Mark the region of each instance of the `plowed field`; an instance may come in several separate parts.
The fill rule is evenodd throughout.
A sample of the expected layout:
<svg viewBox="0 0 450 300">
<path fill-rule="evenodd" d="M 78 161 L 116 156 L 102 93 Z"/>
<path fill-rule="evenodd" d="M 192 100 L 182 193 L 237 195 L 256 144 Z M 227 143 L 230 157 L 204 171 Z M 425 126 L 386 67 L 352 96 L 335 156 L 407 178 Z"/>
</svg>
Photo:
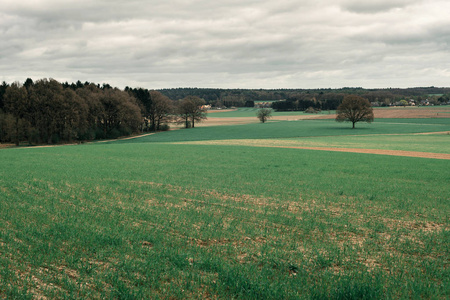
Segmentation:
<svg viewBox="0 0 450 300">
<path fill-rule="evenodd" d="M 450 118 L 450 106 L 445 106 L 443 107 L 403 107 L 381 108 L 374 108 L 374 115 L 375 119 L 378 118 Z M 332 119 L 336 117 L 336 115 L 319 115 L 316 119 Z"/>
</svg>

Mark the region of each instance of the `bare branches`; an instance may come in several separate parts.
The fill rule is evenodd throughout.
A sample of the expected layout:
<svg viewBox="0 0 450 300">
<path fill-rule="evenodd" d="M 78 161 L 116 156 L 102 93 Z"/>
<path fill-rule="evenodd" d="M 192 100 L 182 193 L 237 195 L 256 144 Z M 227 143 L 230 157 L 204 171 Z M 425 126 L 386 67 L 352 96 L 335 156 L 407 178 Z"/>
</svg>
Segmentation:
<svg viewBox="0 0 450 300">
<path fill-rule="evenodd" d="M 268 108 L 263 108 L 259 110 L 258 109 L 257 115 L 258 119 L 263 123 L 265 123 L 268 119 L 272 117 L 271 115 L 272 113 L 272 109 Z"/>
<path fill-rule="evenodd" d="M 338 108 L 336 112 L 337 113 L 336 122 L 352 122 L 352 128 L 355 128 L 355 124 L 360 121 L 364 121 L 369 123 L 374 120 L 373 110 L 370 103 L 367 99 L 354 95 L 346 95 L 342 103 Z"/>
</svg>

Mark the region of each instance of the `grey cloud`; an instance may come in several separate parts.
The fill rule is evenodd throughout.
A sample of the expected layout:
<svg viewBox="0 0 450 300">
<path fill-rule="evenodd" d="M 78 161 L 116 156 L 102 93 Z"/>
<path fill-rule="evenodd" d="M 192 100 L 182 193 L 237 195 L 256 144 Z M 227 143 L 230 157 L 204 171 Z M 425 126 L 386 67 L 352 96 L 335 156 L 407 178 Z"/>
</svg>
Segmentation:
<svg viewBox="0 0 450 300">
<path fill-rule="evenodd" d="M 402 86 L 418 83 L 425 71 L 432 72 L 437 76 L 428 75 L 428 80 L 435 80 L 434 86 L 449 80 L 448 63 L 449 23 L 444 12 L 450 10 L 449 4 L 441 0 L 419 1 L 404 1 L 400 0 L 363 2 L 346 0 L 268 1 L 246 0 L 227 0 L 216 2 L 204 0 L 179 1 L 117 1 L 58 1 L 54 0 L 26 1 L 5 0 L 5 5 L 0 10 L 0 80 L 23 80 L 29 76 L 52 77 L 59 80 L 108 82 L 121 87 L 137 85 L 150 88 L 186 86 L 247 87 L 332 87 L 361 85 L 382 87 L 392 82 Z M 428 65 L 438 66 L 431 71 Z"/>
<path fill-rule="evenodd" d="M 373 0 L 369 1 L 353 0 L 345 0 L 342 6 L 342 8 L 351 12 L 360 13 L 376 13 L 389 11 L 396 8 L 403 8 L 414 3 L 419 1 L 409 0 Z"/>
</svg>

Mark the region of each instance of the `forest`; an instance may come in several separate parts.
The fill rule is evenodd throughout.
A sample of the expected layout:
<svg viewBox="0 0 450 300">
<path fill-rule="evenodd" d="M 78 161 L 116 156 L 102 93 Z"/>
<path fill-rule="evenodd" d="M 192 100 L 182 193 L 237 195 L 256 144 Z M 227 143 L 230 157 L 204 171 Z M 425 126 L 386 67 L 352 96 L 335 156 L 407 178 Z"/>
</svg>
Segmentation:
<svg viewBox="0 0 450 300">
<path fill-rule="evenodd" d="M 286 100 L 290 102 L 300 101 L 298 102 L 306 101 L 296 108 L 295 103 L 287 104 L 281 104 L 275 109 L 282 110 L 303 110 L 311 106 L 320 106 L 325 110 L 336 106 L 336 102 L 342 101 L 343 96 L 351 94 L 360 96 L 366 98 L 372 103 L 379 106 L 388 106 L 403 99 L 408 99 L 412 98 L 419 102 L 423 100 L 429 99 L 435 102 L 436 105 L 450 101 L 450 88 L 428 87 L 419 87 L 403 89 L 397 88 L 373 89 L 366 89 L 359 87 L 346 87 L 338 89 L 325 88 L 323 89 L 223 89 L 201 88 L 186 88 L 160 89 L 159 91 L 163 94 L 174 100 L 181 99 L 189 95 L 197 96 L 205 100 L 207 104 L 214 106 L 234 107 L 244 107 L 253 101 L 263 101 Z M 310 101 L 315 102 L 315 104 L 305 102 Z"/>
<path fill-rule="evenodd" d="M 123 91 L 105 84 L 101 86 L 91 83 L 79 84 L 62 84 L 52 79 L 42 79 L 35 82 L 28 78 L 24 84 L 14 83 L 10 85 L 3 83 L 0 92 L 0 142 L 14 142 L 17 146 L 21 141 L 26 141 L 30 144 L 55 144 L 63 142 L 68 142 L 115 138 L 153 129 L 152 127 L 160 127 L 166 116 L 172 112 L 171 103 L 168 98 L 158 92 L 139 89 L 131 89 L 127 91 Z"/>
<path fill-rule="evenodd" d="M 283 111 L 328 110 L 335 110 L 345 95 L 359 95 L 369 100 L 373 106 L 387 106 L 395 104 L 404 99 L 413 99 L 419 103 L 426 100 L 433 105 L 444 104 L 450 102 L 450 88 L 440 88 L 378 89 L 372 90 L 360 88 L 325 89 L 237 89 L 183 88 L 154 90 L 126 87 L 122 90 L 105 83 L 101 85 L 89 82 L 61 83 L 53 79 L 41 79 L 34 81 L 29 78 L 23 83 L 15 82 L 10 84 L 3 82 L 0 86 L 0 143 L 54 144 L 116 138 L 142 132 L 168 130 L 170 122 L 177 122 L 187 128 L 194 127 L 196 122 L 206 118 L 206 110 L 202 107 L 207 104 L 217 108 L 244 107 L 253 107 L 256 101 L 270 101 L 273 109 Z"/>
</svg>

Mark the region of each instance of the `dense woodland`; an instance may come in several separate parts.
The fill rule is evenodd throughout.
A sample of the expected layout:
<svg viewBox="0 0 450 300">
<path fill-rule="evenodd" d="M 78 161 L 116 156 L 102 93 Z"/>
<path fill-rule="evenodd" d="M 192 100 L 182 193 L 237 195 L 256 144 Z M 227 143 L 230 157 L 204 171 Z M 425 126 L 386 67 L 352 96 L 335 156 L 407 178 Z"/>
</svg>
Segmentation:
<svg viewBox="0 0 450 300">
<path fill-rule="evenodd" d="M 52 79 L 42 79 L 35 82 L 28 78 L 24 84 L 16 83 L 8 84 L 4 82 L 0 87 L 0 142 L 13 143 L 17 145 L 25 141 L 31 144 L 53 144 L 67 142 L 86 141 L 100 139 L 109 139 L 152 130 L 168 130 L 168 122 L 178 121 L 188 127 L 193 127 L 195 122 L 205 118 L 205 112 L 200 107 L 204 104 L 203 100 L 197 97 L 190 97 L 174 102 L 159 92 L 145 89 L 135 89 L 127 88 L 123 90 L 104 84 L 102 86 L 91 83 L 60 83 Z"/>
<path fill-rule="evenodd" d="M 435 105 L 448 103 L 450 99 L 450 88 L 438 88 L 434 87 L 401 89 L 381 89 L 373 90 L 358 88 L 326 89 L 278 89 L 274 90 L 252 89 L 215 89 L 185 88 L 154 90 L 126 87 L 123 91 L 108 84 L 101 85 L 87 82 L 61 83 L 52 79 L 41 79 L 34 82 L 31 78 L 22 83 L 9 83 L 3 82 L 0 86 L 0 142 L 5 143 L 53 144 L 59 143 L 114 138 L 140 132 L 150 131 L 167 130 L 169 122 L 178 122 L 186 127 L 194 127 L 196 123 L 207 117 L 203 105 L 208 104 L 214 107 L 253 107 L 256 101 L 272 101 L 272 108 L 279 110 L 296 110 L 300 111 L 311 110 L 335 110 L 345 95 L 359 95 L 369 100 L 373 106 L 386 106 L 396 104 L 405 99 L 414 100 L 419 104 L 424 100 Z"/>
</svg>

